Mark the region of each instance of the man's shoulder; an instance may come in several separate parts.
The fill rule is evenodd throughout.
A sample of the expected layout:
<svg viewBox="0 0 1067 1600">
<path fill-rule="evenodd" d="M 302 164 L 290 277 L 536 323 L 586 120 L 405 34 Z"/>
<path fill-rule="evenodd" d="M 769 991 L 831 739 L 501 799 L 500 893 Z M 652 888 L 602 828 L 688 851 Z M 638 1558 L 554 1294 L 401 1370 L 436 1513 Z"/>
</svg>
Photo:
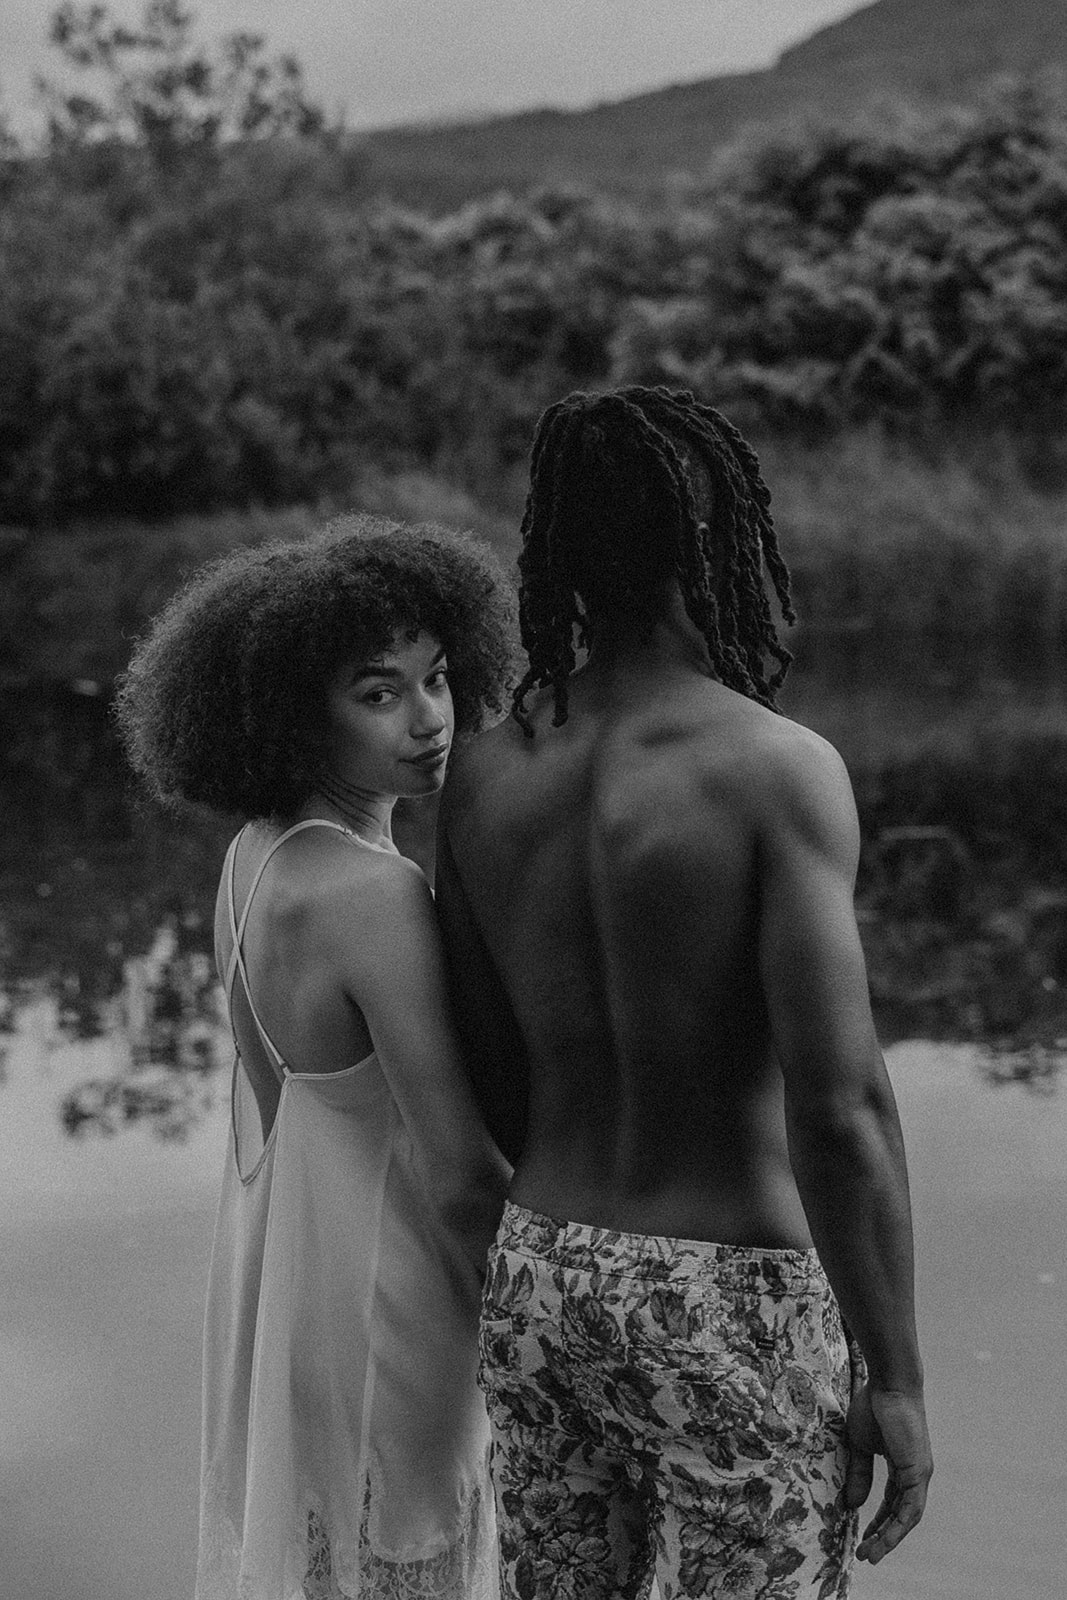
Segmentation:
<svg viewBox="0 0 1067 1600">
<path fill-rule="evenodd" d="M 833 746 L 814 731 L 741 696 L 733 695 L 724 703 L 720 696 L 705 716 L 700 706 L 639 738 L 629 760 L 626 746 L 617 749 L 611 767 L 611 809 L 633 824 L 642 815 L 660 816 L 684 853 L 694 846 L 704 829 L 718 830 L 725 822 L 760 833 L 850 808 L 851 790 L 844 764 Z"/>
<path fill-rule="evenodd" d="M 523 740 L 523 733 L 512 718 L 508 717 L 455 746 L 449 763 L 448 778 L 441 796 L 441 817 L 447 818 L 466 813 L 485 791 L 488 783 L 501 774 L 502 770 L 512 762 Z"/>
<path fill-rule="evenodd" d="M 512 716 L 507 716 L 479 732 L 456 743 L 449 769 L 450 778 L 458 771 L 463 772 L 498 758 L 501 752 L 513 747 L 523 739 L 522 731 Z"/>
<path fill-rule="evenodd" d="M 820 848 L 851 855 L 858 846 L 858 823 L 850 779 L 843 758 L 832 744 L 814 731 L 783 716 L 774 716 L 773 721 L 761 725 L 757 736 L 748 743 L 738 762 L 754 821 L 764 839 L 804 839 Z"/>
<path fill-rule="evenodd" d="M 738 731 L 738 736 L 725 741 L 728 761 L 732 771 L 760 808 L 774 813 L 783 810 L 818 808 L 839 803 L 843 796 L 852 797 L 845 763 L 835 747 L 815 730 L 756 704 Z M 714 764 L 714 749 L 708 749 L 708 762 Z"/>
<path fill-rule="evenodd" d="M 774 784 L 800 785 L 844 773 L 844 765 L 833 746 L 813 730 L 717 682 L 707 686 L 707 693 L 698 690 L 681 705 L 669 706 L 636 727 L 636 744 L 649 753 L 654 765 L 661 764 L 665 780 L 673 772 L 707 786 L 714 794 L 727 784 L 762 792 Z"/>
<path fill-rule="evenodd" d="M 843 775 L 845 770 L 842 758 L 830 742 L 810 728 L 750 701 L 751 711 L 730 748 L 740 772 L 755 779 L 773 776 L 777 781 L 802 788 L 807 784 L 830 780 Z"/>
</svg>

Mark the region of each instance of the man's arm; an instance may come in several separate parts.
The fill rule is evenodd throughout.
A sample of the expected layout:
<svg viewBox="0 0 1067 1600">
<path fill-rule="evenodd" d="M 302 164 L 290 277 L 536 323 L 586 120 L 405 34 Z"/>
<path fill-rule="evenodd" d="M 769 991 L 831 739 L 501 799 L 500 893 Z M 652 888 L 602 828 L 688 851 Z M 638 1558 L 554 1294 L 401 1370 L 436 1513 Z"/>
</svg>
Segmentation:
<svg viewBox="0 0 1067 1600">
<path fill-rule="evenodd" d="M 856 1506 L 869 1494 L 874 1453 L 886 1454 L 890 1466 L 886 1497 L 860 1543 L 859 1557 L 876 1562 L 901 1540 L 923 1513 L 932 1466 L 923 1405 L 923 1373 L 915 1329 L 912 1239 L 906 1163 L 897 1109 L 871 1018 L 865 966 L 852 904 L 860 834 L 849 781 L 840 757 L 814 735 L 784 752 L 760 838 L 761 970 L 770 1023 L 784 1079 L 790 1158 L 812 1235 L 837 1299 L 868 1363 L 869 1381 L 850 1408 L 848 1498 Z"/>
<path fill-rule="evenodd" d="M 477 1102 L 491 1134 L 508 1160 L 517 1164 L 525 1136 L 528 1092 L 528 1063 L 524 1045 L 508 996 L 476 921 L 457 867 L 448 836 L 445 808 L 443 808 L 437 836 L 435 895 L 438 918 L 442 931 L 452 1013 L 459 1034 L 464 1061 Z"/>
</svg>

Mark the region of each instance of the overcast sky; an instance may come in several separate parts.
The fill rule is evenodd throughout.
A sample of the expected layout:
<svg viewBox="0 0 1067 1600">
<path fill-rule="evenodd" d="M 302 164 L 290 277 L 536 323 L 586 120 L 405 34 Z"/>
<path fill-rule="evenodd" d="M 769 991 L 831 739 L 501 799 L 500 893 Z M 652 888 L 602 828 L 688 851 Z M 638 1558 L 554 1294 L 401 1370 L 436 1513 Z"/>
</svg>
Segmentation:
<svg viewBox="0 0 1067 1600">
<path fill-rule="evenodd" d="M 312 96 L 333 112 L 343 108 L 352 127 L 371 127 L 421 118 L 506 111 L 541 105 L 580 106 L 678 82 L 771 65 L 782 49 L 860 6 L 863 0 L 315 0 L 303 6 L 294 0 L 193 0 L 201 35 L 208 40 L 241 28 L 265 33 L 272 51 L 293 51 L 302 61 Z M 51 0 L 0 0 L 0 99 L 13 125 L 23 133 L 31 127 L 34 74 L 55 72 L 58 56 L 46 43 Z M 137 0 L 116 0 L 108 8 L 114 18 L 134 22 L 143 9 Z"/>
</svg>

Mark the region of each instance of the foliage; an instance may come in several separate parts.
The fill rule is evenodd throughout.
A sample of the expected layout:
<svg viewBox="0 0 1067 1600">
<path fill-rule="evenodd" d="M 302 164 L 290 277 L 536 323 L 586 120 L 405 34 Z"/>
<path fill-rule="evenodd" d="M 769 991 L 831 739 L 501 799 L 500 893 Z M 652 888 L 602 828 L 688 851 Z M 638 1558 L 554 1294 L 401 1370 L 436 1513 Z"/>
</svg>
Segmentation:
<svg viewBox="0 0 1067 1600">
<path fill-rule="evenodd" d="M 71 148 L 102 139 L 141 146 L 162 166 L 189 150 L 214 147 L 228 139 L 244 140 L 283 135 L 309 136 L 323 132 L 325 121 L 321 110 L 307 99 L 301 65 L 292 55 L 266 60 L 263 35 L 239 31 L 226 37 L 214 56 L 193 38 L 194 13 L 178 0 L 145 0 L 141 25 L 132 29 L 113 21 L 105 4 L 62 0 L 51 16 L 50 39 L 68 65 L 80 72 L 95 73 L 103 82 L 98 94 L 72 92 L 46 79 L 39 84 L 49 112 L 48 137 L 54 148 Z"/>
<path fill-rule="evenodd" d="M 0 218 L 0 519 L 30 525 L 114 515 L 140 517 L 343 496 L 365 468 L 430 470 L 498 506 L 512 499 L 538 412 L 569 389 L 638 380 L 692 386 L 758 434 L 809 441 L 867 423 L 920 443 L 997 432 L 1039 483 L 1054 487 L 1067 469 L 1062 426 L 1067 390 L 1067 108 L 1052 89 L 1016 85 L 974 110 L 876 128 L 797 132 L 736 148 L 703 184 L 654 203 L 556 189 L 481 199 L 437 218 L 373 196 L 374 174 L 359 146 L 286 110 L 284 85 L 265 80 L 266 121 L 210 73 L 175 0 L 158 0 L 158 36 L 112 28 L 102 8 L 65 8 L 65 45 L 112 71 L 112 93 L 82 122 L 73 113 L 49 150 L 3 164 Z"/>
<path fill-rule="evenodd" d="M 1003 87 L 976 107 L 938 115 L 901 115 L 890 123 L 814 128 L 736 147 L 712 171 L 706 197 L 715 221 L 706 264 L 688 294 L 634 304 L 616 339 L 616 371 L 630 379 L 682 382 L 713 393 L 752 421 L 807 433 L 872 418 L 916 432 L 933 422 L 1002 427 L 1048 434 L 1062 428 L 1067 400 L 1067 130 L 1062 85 L 1033 81 Z"/>
</svg>

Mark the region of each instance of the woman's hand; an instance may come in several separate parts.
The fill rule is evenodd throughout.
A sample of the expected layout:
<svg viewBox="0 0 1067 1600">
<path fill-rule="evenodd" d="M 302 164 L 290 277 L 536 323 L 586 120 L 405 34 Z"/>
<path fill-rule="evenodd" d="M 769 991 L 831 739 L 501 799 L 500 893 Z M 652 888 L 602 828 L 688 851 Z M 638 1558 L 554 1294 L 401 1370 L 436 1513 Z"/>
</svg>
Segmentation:
<svg viewBox="0 0 1067 1600">
<path fill-rule="evenodd" d="M 512 1167 L 486 1136 L 483 1159 L 474 1166 L 445 1166 L 430 1153 L 419 1162 L 430 1203 L 476 1273 L 480 1285 L 484 1282 L 488 1252 L 496 1233 L 512 1176 Z"/>
</svg>

